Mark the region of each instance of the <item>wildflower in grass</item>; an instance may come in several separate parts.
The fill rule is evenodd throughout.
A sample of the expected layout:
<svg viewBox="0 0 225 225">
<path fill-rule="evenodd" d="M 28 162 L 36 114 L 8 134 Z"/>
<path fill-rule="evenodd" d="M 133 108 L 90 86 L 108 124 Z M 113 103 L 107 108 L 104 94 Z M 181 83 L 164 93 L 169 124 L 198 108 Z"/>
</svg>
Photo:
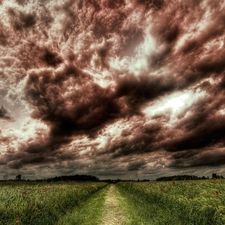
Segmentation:
<svg viewBox="0 0 225 225">
<path fill-rule="evenodd" d="M 25 190 L 23 193 L 25 196 L 27 194 Z"/>
<path fill-rule="evenodd" d="M 213 177 L 213 180 L 217 180 L 217 178 Z"/>
<path fill-rule="evenodd" d="M 217 189 L 215 192 L 216 196 L 220 195 L 219 194 L 219 191 Z"/>
<path fill-rule="evenodd" d="M 193 199 L 193 196 L 191 194 L 190 198 Z"/>
</svg>

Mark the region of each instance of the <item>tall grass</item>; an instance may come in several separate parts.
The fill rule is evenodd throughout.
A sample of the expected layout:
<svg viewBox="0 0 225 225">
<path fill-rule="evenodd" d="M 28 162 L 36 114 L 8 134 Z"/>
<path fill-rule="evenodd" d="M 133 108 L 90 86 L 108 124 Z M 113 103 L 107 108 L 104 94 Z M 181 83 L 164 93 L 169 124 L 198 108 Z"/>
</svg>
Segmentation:
<svg viewBox="0 0 225 225">
<path fill-rule="evenodd" d="M 56 224 L 60 217 L 73 210 L 74 210 L 74 207 L 79 207 L 81 203 L 88 199 L 91 195 L 106 185 L 105 183 L 61 183 L 57 183 L 11 183 L 1 184 L 0 189 L 0 224 L 3 225 L 11 224 L 38 225 L 47 225 Z"/>
<path fill-rule="evenodd" d="M 106 186 L 108 187 L 102 189 L 90 196 L 90 197 L 87 201 L 80 205 L 80 207 L 76 208 L 71 212 L 60 218 L 57 224 L 58 225 L 97 225 L 101 224 L 101 221 L 104 215 L 103 216 L 104 211 L 103 211 L 106 194 L 108 190 L 109 186 Z"/>
<path fill-rule="evenodd" d="M 154 182 L 121 182 L 116 184 L 115 195 L 111 194 L 111 198 L 117 198 L 119 208 L 115 209 L 125 217 L 126 224 L 135 225 L 225 225 L 225 180 L 207 180 L 205 181 L 188 181 Z M 74 224 L 83 225 L 95 225 L 100 224 L 103 217 L 103 212 L 107 211 L 105 201 L 108 197 L 108 187 L 105 189 L 106 183 L 61 182 L 55 183 L 13 183 L 0 184 L 0 225 L 11 225 L 15 224 L 28 225 L 51 225 L 55 224 L 66 225 Z"/>
<path fill-rule="evenodd" d="M 208 180 L 206 181 L 186 181 L 139 183 L 118 183 L 117 186 L 124 197 L 126 197 L 128 214 L 130 217 L 131 224 L 166 225 L 166 224 L 181 225 L 225 225 L 225 180 Z"/>
</svg>

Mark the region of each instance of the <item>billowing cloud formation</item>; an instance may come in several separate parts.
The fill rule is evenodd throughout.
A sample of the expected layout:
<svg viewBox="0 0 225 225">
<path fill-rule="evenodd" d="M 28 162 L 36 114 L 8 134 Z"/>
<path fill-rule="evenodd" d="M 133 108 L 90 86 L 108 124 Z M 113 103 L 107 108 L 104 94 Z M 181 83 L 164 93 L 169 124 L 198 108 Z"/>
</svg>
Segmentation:
<svg viewBox="0 0 225 225">
<path fill-rule="evenodd" d="M 223 166 L 225 135 L 225 82 L 224 78 L 225 64 L 224 38 L 225 5 L 223 1 L 212 2 L 208 0 L 182 2 L 162 0 L 126 0 L 56 1 L 48 0 L 40 2 L 19 0 L 15 1 L 1 1 L 0 48 L 1 53 L 0 64 L 0 101 L 12 110 L 15 121 L 4 105 L 0 109 L 0 116 L 2 123 L 0 137 L 2 141 L 1 158 L 2 171 L 16 169 L 31 175 L 41 173 L 52 175 L 59 173 L 68 174 L 77 172 L 90 173 L 104 177 L 110 176 L 126 178 L 125 173 L 130 178 L 149 176 L 153 178 L 166 173 L 181 172 L 203 173 L 208 176 L 217 167 Z M 200 168 L 199 172 L 193 168 Z"/>
<path fill-rule="evenodd" d="M 9 120 L 13 120 L 13 118 L 8 110 L 2 105 L 0 109 L 0 119 Z"/>
</svg>

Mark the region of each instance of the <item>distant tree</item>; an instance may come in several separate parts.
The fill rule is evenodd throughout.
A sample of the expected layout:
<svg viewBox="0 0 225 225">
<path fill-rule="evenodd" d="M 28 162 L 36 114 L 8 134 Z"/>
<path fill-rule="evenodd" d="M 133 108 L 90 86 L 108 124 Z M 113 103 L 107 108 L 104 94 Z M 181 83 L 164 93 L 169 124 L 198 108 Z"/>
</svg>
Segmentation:
<svg viewBox="0 0 225 225">
<path fill-rule="evenodd" d="M 15 180 L 17 181 L 21 181 L 21 175 L 19 174 L 17 175 Z"/>
<path fill-rule="evenodd" d="M 91 175 L 81 175 L 75 174 L 77 175 L 65 176 L 55 177 L 50 180 L 52 181 L 99 181 L 99 178 L 96 177 Z"/>
</svg>

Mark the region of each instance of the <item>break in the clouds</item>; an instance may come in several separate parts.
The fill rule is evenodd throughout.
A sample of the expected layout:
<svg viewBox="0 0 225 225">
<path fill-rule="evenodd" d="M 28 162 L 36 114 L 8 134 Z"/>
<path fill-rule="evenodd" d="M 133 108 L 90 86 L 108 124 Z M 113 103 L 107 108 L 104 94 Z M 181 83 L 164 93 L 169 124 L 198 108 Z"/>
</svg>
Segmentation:
<svg viewBox="0 0 225 225">
<path fill-rule="evenodd" d="M 225 25 L 225 5 L 223 1 L 197 0 L 184 1 L 152 0 L 118 0 L 64 1 L 2 0 L 0 7 L 0 122 L 0 170 L 3 175 L 7 173 L 13 176 L 18 172 L 30 178 L 72 174 L 91 174 L 101 177 L 131 179 L 141 178 L 152 179 L 161 176 L 185 173 L 199 175 L 209 175 L 213 172 L 224 173 L 225 141 L 225 63 L 224 37 Z"/>
</svg>

